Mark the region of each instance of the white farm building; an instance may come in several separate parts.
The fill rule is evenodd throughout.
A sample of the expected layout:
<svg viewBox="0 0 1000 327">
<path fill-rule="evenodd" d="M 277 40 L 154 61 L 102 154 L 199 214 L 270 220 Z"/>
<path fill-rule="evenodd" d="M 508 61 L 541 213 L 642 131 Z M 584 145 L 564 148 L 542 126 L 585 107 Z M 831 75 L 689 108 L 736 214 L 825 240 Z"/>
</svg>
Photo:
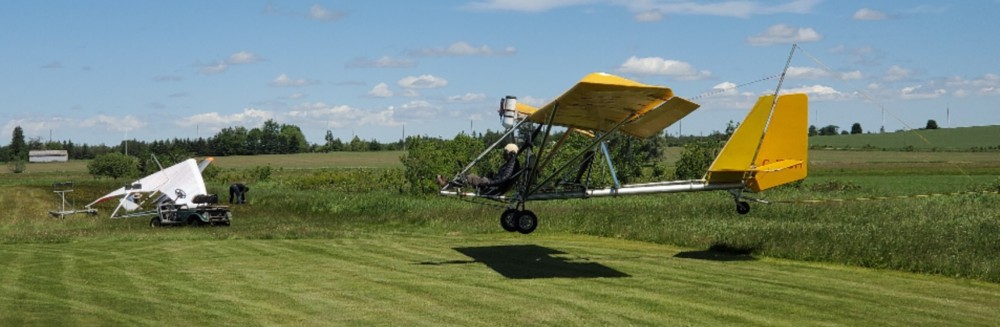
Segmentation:
<svg viewBox="0 0 1000 327">
<path fill-rule="evenodd" d="M 30 150 L 29 153 L 29 162 L 35 163 L 36 162 L 64 162 L 68 161 L 68 152 L 65 150 Z"/>
</svg>

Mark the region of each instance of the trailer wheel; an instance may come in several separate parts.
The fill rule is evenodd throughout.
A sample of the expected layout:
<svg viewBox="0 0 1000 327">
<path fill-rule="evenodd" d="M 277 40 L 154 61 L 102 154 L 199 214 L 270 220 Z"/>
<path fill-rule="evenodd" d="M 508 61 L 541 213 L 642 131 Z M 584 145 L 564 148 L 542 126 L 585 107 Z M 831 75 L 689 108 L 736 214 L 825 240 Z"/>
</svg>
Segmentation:
<svg viewBox="0 0 1000 327">
<path fill-rule="evenodd" d="M 154 228 L 162 226 L 162 222 L 160 217 L 156 216 L 158 217 L 153 217 L 150 221 L 150 227 L 152 227 Z"/>
</svg>

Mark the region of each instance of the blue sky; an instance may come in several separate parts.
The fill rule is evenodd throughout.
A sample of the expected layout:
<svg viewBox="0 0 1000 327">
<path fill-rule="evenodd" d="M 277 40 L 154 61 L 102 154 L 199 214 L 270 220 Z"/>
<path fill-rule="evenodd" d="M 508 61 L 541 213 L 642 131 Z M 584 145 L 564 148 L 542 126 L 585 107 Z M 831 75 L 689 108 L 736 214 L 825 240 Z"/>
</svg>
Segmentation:
<svg viewBox="0 0 1000 327">
<path fill-rule="evenodd" d="M 7 144 L 14 126 L 21 126 L 27 136 L 92 144 L 116 144 L 126 137 L 142 140 L 208 137 L 227 126 L 257 127 L 266 119 L 301 126 L 309 142 L 320 143 L 326 130 L 347 141 L 353 136 L 395 142 L 402 134 L 450 137 L 465 130 L 502 129 L 496 111 L 501 97 L 514 94 L 523 102 L 540 105 L 558 96 L 589 72 L 608 72 L 646 83 L 671 87 L 678 96 L 692 98 L 703 106 L 667 131 L 700 134 L 723 129 L 727 121 L 740 121 L 758 96 L 775 90 L 777 78 L 751 83 L 781 73 L 793 42 L 798 46 L 782 90 L 810 93 L 810 124 L 848 129 L 856 121 L 867 131 L 879 131 L 884 107 L 886 131 L 922 126 L 931 118 L 944 127 L 1000 124 L 1000 23 L 1000 1 L 840 1 L 533 0 L 373 1 L 6 1 L 0 3 L 0 59 L 4 67 L 0 83 L 0 143 Z"/>
</svg>

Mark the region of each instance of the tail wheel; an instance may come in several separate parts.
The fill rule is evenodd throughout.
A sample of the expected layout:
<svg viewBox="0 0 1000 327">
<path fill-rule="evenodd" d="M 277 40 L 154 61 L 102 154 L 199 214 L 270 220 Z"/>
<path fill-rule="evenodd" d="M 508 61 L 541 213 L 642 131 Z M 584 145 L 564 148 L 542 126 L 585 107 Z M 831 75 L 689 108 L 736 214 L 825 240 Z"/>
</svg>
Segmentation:
<svg viewBox="0 0 1000 327">
<path fill-rule="evenodd" d="M 519 211 L 513 208 L 509 208 L 502 213 L 500 217 L 500 225 L 504 230 L 509 232 L 513 232 L 518 230 L 517 223 L 517 216 Z"/>
<path fill-rule="evenodd" d="M 523 234 L 528 234 L 532 232 L 537 228 L 538 224 L 538 220 L 536 215 L 532 212 L 528 210 L 524 210 L 517 214 L 517 231 Z"/>
<path fill-rule="evenodd" d="M 150 221 L 150 227 L 158 227 L 162 226 L 162 222 L 160 217 L 158 215 L 157 217 L 153 217 Z"/>
<path fill-rule="evenodd" d="M 736 205 L 736 210 L 738 214 L 743 215 L 749 213 L 750 209 L 750 204 L 744 201 L 738 201 Z"/>
</svg>

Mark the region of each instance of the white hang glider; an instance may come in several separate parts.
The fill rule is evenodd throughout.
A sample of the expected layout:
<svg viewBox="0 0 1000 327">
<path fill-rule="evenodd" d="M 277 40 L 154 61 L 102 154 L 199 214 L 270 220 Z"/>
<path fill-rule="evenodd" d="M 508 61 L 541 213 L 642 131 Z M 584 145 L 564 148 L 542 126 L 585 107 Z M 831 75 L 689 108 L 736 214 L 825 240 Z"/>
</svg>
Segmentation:
<svg viewBox="0 0 1000 327">
<path fill-rule="evenodd" d="M 647 85 L 609 74 L 595 73 L 587 76 L 563 94 L 545 106 L 534 108 L 517 102 L 515 97 L 509 96 L 501 102 L 501 112 L 507 131 L 438 191 L 442 195 L 491 200 L 505 203 L 507 208 L 499 218 L 504 230 L 531 233 L 537 226 L 537 216 L 525 208 L 527 201 L 719 190 L 730 191 L 736 204 L 738 214 L 747 214 L 751 208 L 745 200 L 765 201 L 743 196 L 744 191 L 757 192 L 806 178 L 807 172 L 807 123 L 808 101 L 806 94 L 767 95 L 760 97 L 701 179 L 669 181 L 629 185 L 620 183 L 605 141 L 617 131 L 640 139 L 656 135 L 698 108 L 698 104 L 676 96 L 668 87 Z M 521 151 L 516 154 L 524 160 L 523 167 L 505 188 L 486 191 L 467 185 L 464 177 L 494 149 L 506 142 L 517 142 Z M 587 135 L 592 141 L 582 150 L 570 155 L 568 160 L 556 159 L 567 137 L 575 133 Z M 602 185 L 591 184 L 591 171 L 599 161 L 606 167 L 611 181 Z M 549 138 L 554 125 L 568 129 L 554 143 Z M 516 135 L 526 123 L 528 132 Z M 602 156 L 604 160 L 595 160 L 595 156 Z"/>
<path fill-rule="evenodd" d="M 155 215 L 151 224 L 155 225 L 184 222 L 194 224 L 220 222 L 228 225 L 229 217 L 227 208 L 211 205 L 217 202 L 217 197 L 208 195 L 201 172 L 212 162 L 214 158 L 207 158 L 199 164 L 193 159 L 186 160 L 135 181 L 111 192 L 99 198 L 85 207 L 90 208 L 95 205 L 116 198 L 120 199 L 110 218 L 128 218 Z M 141 210 L 146 203 L 151 203 L 155 208 L 148 210 Z M 178 212 L 189 213 L 184 210 L 192 210 L 190 214 L 178 216 Z M 126 213 L 118 215 L 122 208 Z M 209 207 L 219 210 L 205 210 Z M 188 221 L 194 217 L 198 221 Z M 221 213 L 224 217 L 217 217 Z"/>
</svg>

